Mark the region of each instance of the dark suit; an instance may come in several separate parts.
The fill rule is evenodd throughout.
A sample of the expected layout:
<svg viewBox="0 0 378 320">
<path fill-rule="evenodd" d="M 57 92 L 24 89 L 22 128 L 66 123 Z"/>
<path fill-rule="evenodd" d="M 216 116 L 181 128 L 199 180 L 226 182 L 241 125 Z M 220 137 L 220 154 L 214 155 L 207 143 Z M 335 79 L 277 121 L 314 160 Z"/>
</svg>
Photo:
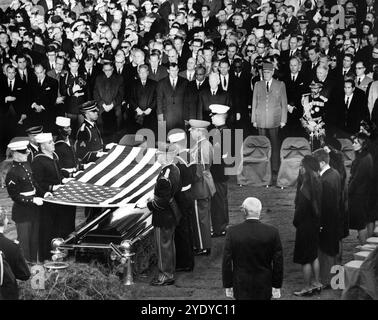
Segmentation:
<svg viewBox="0 0 378 320">
<path fill-rule="evenodd" d="M 157 115 L 163 115 L 163 118 L 166 123 L 166 127 L 167 133 L 174 128 L 184 128 L 184 99 L 186 88 L 188 84 L 187 80 L 179 76 L 176 80 L 176 85 L 173 89 L 169 77 L 168 77 L 158 82 L 157 89 Z"/>
<path fill-rule="evenodd" d="M 235 75 L 233 84 L 232 99 L 232 103 L 234 107 L 234 113 L 240 113 L 241 117 L 239 121 L 236 122 L 236 127 L 247 131 L 245 132 L 247 133 L 251 127 L 251 123 L 250 116 L 251 109 L 247 108 L 252 104 L 251 76 L 250 72 L 242 71 L 240 75 L 241 76 Z"/>
<path fill-rule="evenodd" d="M 363 91 L 356 88 L 353 94 L 352 98 L 349 102 L 349 107 L 346 106 L 345 101 L 345 95 L 339 95 L 336 101 L 334 112 L 332 114 L 332 121 L 336 126 L 338 130 L 340 137 L 347 137 L 358 132 L 360 128 L 360 122 L 363 120 L 367 121 L 370 117 L 368 108 L 367 107 L 367 100 L 365 95 Z"/>
<path fill-rule="evenodd" d="M 130 90 L 129 104 L 130 112 L 130 119 L 129 124 L 134 126 L 135 131 L 142 128 L 147 128 L 156 131 L 157 127 L 156 104 L 156 91 L 157 83 L 150 79 L 148 79 L 143 87 L 141 80 L 138 80 Z M 148 109 L 153 109 L 149 115 L 144 114 L 139 116 L 136 111 L 137 107 L 144 111 Z"/>
<path fill-rule="evenodd" d="M 206 23 L 203 18 L 201 18 L 201 22 L 202 26 L 204 29 L 206 33 L 210 33 L 215 30 L 218 25 L 218 21 L 217 20 L 214 16 L 210 17 L 212 16 L 208 17 Z"/>
<path fill-rule="evenodd" d="M 45 132 L 55 132 L 56 129 L 55 124 L 55 105 L 58 93 L 58 82 L 54 79 L 50 77 L 46 76 L 41 86 L 36 80 L 30 84 L 32 89 L 31 94 L 30 105 L 31 107 L 34 102 L 39 105 L 41 105 L 46 109 L 39 113 L 34 109 L 32 109 L 31 114 L 31 121 L 33 126 L 43 125 Z"/>
<path fill-rule="evenodd" d="M 199 101 L 199 95 L 201 91 L 206 90 L 210 87 L 209 86 L 208 79 L 205 79 L 202 83 L 201 85 L 199 82 L 198 84 L 196 80 L 189 82 L 186 90 L 185 95 L 184 102 L 185 108 L 184 120 L 195 119 L 200 119 L 196 117 L 198 116 Z"/>
<path fill-rule="evenodd" d="M 163 79 L 169 76 L 168 75 L 167 69 L 165 66 L 159 65 L 157 69 L 156 73 L 153 73 L 150 65 L 149 68 L 149 74 L 148 78 L 157 82 L 158 82 Z"/>
<path fill-rule="evenodd" d="M 115 132 L 120 129 L 122 117 L 121 112 L 121 108 L 122 102 L 124 98 L 124 84 L 122 76 L 119 75 L 114 72 L 108 79 L 104 74 L 100 74 L 96 79 L 94 90 L 94 98 L 97 102 L 100 109 L 100 115 L 98 119 L 98 124 L 101 130 L 103 126 L 103 131 L 111 134 Z M 106 112 L 103 107 L 103 104 L 108 105 L 113 104 L 113 107 L 110 111 Z M 116 121 L 116 125 L 114 125 L 114 121 Z"/>
<path fill-rule="evenodd" d="M 283 255 L 280 237 L 277 229 L 271 226 L 256 220 L 247 220 L 240 224 L 230 227 L 227 231 L 225 242 L 222 266 L 223 288 L 233 288 L 235 299 L 267 300 L 271 298 L 272 288 L 281 288 L 283 279 Z"/>
<path fill-rule="evenodd" d="M 286 88 L 287 98 L 288 104 L 295 107 L 292 113 L 288 112 L 287 115 L 287 125 L 282 129 L 283 138 L 290 137 L 303 136 L 303 129 L 301 125 L 300 119 L 303 115 L 303 107 L 301 102 L 302 94 L 308 92 L 308 80 L 305 73 L 301 71 L 297 75 L 295 80 L 293 83 L 291 72 L 285 77 L 283 78 Z"/>
<path fill-rule="evenodd" d="M 210 8 L 210 16 L 215 16 L 219 11 L 222 7 L 222 2 L 220 1 L 206 0 L 202 0 L 202 4 L 204 5 L 208 5 Z"/>
<path fill-rule="evenodd" d="M 199 101 L 197 113 L 197 118 L 195 119 L 201 119 L 209 121 L 210 119 L 210 111 L 209 106 L 212 104 L 221 104 L 229 106 L 232 110 L 232 102 L 230 94 L 226 92 L 219 87 L 215 95 L 212 94 L 210 87 L 199 93 Z"/>
</svg>

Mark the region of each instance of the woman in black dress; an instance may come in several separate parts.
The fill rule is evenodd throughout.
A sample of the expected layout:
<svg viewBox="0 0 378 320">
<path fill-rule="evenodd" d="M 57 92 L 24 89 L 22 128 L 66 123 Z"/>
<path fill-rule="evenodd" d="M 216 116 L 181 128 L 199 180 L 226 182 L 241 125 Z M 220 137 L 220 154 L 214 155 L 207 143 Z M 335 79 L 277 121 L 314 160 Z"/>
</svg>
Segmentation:
<svg viewBox="0 0 378 320">
<path fill-rule="evenodd" d="M 355 153 L 355 159 L 352 163 L 351 171 L 351 175 L 348 186 L 348 207 L 350 219 L 350 229 L 358 230 L 358 238 L 361 244 L 364 244 L 367 236 L 367 232 L 366 227 L 368 220 L 369 203 L 370 193 L 372 187 L 373 167 L 373 159 L 368 150 L 368 145 L 369 137 L 365 133 L 359 132 L 353 139 L 353 146 Z"/>
<path fill-rule="evenodd" d="M 306 155 L 303 159 L 298 179 L 297 190 L 295 201 L 295 212 L 293 224 L 296 228 L 296 235 L 294 253 L 294 263 L 301 264 L 304 278 L 304 289 L 294 292 L 295 295 L 300 296 L 310 295 L 315 292 L 319 292 L 322 286 L 319 280 L 319 272 L 318 249 L 320 222 L 322 186 L 318 172 L 319 170 L 319 163 L 314 157 Z M 314 283 L 311 282 L 313 272 L 314 276 Z"/>
</svg>

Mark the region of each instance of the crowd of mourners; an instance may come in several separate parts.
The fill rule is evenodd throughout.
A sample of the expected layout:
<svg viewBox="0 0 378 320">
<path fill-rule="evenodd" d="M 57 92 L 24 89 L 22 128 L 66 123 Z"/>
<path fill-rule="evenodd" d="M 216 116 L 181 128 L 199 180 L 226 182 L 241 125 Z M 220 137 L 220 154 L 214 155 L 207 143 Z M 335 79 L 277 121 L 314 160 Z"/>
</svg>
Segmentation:
<svg viewBox="0 0 378 320">
<path fill-rule="evenodd" d="M 341 259 L 342 241 L 352 229 L 358 230 L 361 245 L 373 232 L 377 215 L 378 154 L 378 1 L 370 0 L 223 0 L 19 0 L 13 0 L 0 14 L 0 152 L 2 159 L 12 156 L 15 161 L 6 182 L 9 194 L 14 201 L 13 216 L 26 259 L 31 262 L 50 259 L 50 239 L 68 235 L 75 228 L 75 211 L 44 202 L 42 198 L 55 191 L 76 172 L 103 155 L 104 146 L 141 129 L 149 129 L 156 134 L 163 128 L 167 133 L 172 129 L 190 129 L 190 137 L 199 142 L 189 154 L 203 162 L 203 171 L 195 173 L 202 181 L 182 181 L 176 187 L 183 193 L 181 207 L 188 205 L 185 193 L 192 187 L 195 203 L 188 206 L 198 217 L 185 223 L 182 233 L 194 228 L 193 240 L 185 245 L 200 254 L 210 254 L 211 235 L 224 236 L 228 222 L 227 183 L 223 165 L 211 168 L 212 145 L 203 133 L 211 125 L 218 129 L 243 129 L 243 136 L 264 135 L 270 139 L 272 150 L 271 160 L 273 176 L 278 173 L 280 145 L 286 137 L 306 137 L 315 153 L 304 158 L 298 180 L 294 224 L 297 229 L 294 260 L 303 266 L 305 286 L 297 295 L 311 295 L 329 284 L 330 267 Z M 159 258 L 161 271 L 154 285 L 173 284 L 175 268 L 172 246 L 175 221 L 167 221 L 155 214 L 153 224 L 162 230 L 158 240 L 165 250 Z M 348 179 L 338 139 L 351 139 L 355 155 Z M 175 146 L 176 156 L 186 148 L 180 143 L 185 137 L 173 135 L 167 139 Z M 193 270 L 194 259 L 184 255 L 181 270 Z M 161 209 L 156 198 L 147 205 L 152 211 Z M 170 180 L 174 170 L 158 176 Z M 160 161 L 166 166 L 171 165 L 168 155 Z M 203 182 L 205 191 L 194 188 Z M 20 138 L 27 136 L 28 142 Z"/>
</svg>

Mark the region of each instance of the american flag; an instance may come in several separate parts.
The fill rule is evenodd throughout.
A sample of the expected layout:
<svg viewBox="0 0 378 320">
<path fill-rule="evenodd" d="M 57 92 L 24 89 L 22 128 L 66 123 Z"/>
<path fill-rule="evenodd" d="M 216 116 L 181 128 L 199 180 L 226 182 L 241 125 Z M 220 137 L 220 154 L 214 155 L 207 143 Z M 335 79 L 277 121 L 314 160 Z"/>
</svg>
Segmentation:
<svg viewBox="0 0 378 320">
<path fill-rule="evenodd" d="M 143 202 L 152 195 L 157 176 L 160 170 L 160 164 L 155 161 L 156 149 L 124 146 L 118 145 L 110 150 L 108 154 L 102 157 L 84 171 L 78 174 L 75 179 L 69 182 L 54 192 L 53 196 L 45 199 L 47 202 L 69 205 L 91 207 L 120 207 L 132 203 Z"/>
</svg>

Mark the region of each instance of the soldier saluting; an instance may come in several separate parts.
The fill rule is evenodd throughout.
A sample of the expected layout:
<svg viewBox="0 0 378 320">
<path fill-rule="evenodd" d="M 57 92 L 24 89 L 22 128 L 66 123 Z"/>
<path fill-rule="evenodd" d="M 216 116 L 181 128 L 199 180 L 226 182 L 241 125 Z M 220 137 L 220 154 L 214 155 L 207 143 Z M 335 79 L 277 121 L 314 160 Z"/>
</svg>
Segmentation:
<svg viewBox="0 0 378 320">
<path fill-rule="evenodd" d="M 180 175 L 180 171 L 174 163 L 175 151 L 169 151 L 169 145 L 161 144 L 157 153 L 157 161 L 163 166 L 157 178 L 154 190 L 154 194 L 153 198 L 147 202 L 147 206 L 152 212 L 152 224 L 154 227 L 156 246 L 157 250 L 159 274 L 150 284 L 156 286 L 172 285 L 174 282 L 174 278 L 176 261 L 174 236 L 176 227 L 180 214 L 176 203 L 174 197 L 181 188 Z"/>
<path fill-rule="evenodd" d="M 43 199 L 36 196 L 35 182 L 33 179 L 31 167 L 27 159 L 30 152 L 28 148 L 29 141 L 24 140 L 11 142 L 8 146 L 11 151 L 14 160 L 12 166 L 8 172 L 6 178 L 6 183 L 8 194 L 14 202 L 12 209 L 12 219 L 16 224 L 17 234 L 18 240 L 23 251 L 26 260 L 33 263 L 37 261 L 39 222 L 39 208 L 43 203 Z"/>
</svg>

